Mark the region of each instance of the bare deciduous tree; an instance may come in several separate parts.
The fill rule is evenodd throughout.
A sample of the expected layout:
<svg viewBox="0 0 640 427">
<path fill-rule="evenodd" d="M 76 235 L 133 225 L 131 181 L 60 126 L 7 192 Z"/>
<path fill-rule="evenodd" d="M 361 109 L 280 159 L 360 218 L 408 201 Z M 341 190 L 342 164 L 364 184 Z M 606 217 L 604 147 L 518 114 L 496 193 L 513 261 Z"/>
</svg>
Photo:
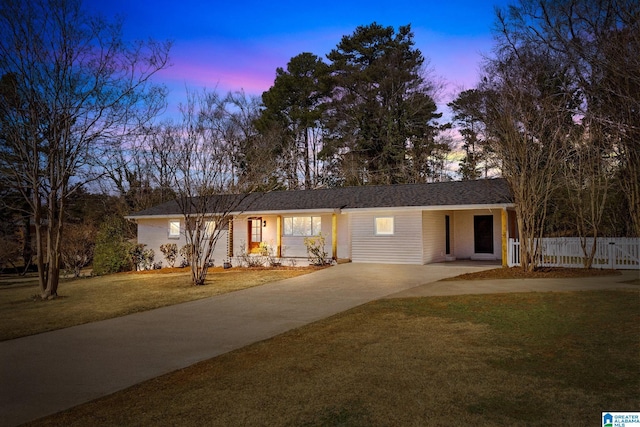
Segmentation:
<svg viewBox="0 0 640 427">
<path fill-rule="evenodd" d="M 176 201 L 185 220 L 184 232 L 187 244 L 193 249 L 188 254 L 192 280 L 195 285 L 204 285 L 209 266 L 209 262 L 217 242 L 227 228 L 232 212 L 237 211 L 240 205 L 249 193 L 250 189 L 237 187 L 233 170 L 232 147 L 224 137 L 229 117 L 225 108 L 225 100 L 215 92 L 202 91 L 197 93 L 188 92 L 186 104 L 181 105 L 182 121 L 164 132 L 163 136 L 172 142 L 170 163 L 174 165 L 169 170 L 173 172 L 170 182 L 177 195 Z"/>
<path fill-rule="evenodd" d="M 596 242 L 599 236 L 609 192 L 613 183 L 615 163 L 611 145 L 601 133 L 601 127 L 596 123 L 589 123 L 584 119 L 581 131 L 575 140 L 570 140 L 564 151 L 564 158 L 562 164 L 563 178 L 566 188 L 566 201 L 571 208 L 571 216 L 582 247 L 585 268 L 591 268 L 596 250 Z"/>
<path fill-rule="evenodd" d="M 13 76 L 12 97 L 0 97 L 0 114 L 2 118 L 0 168 L 12 171 L 11 180 L 29 205 L 35 227 L 40 289 L 42 299 L 57 295 L 61 263 L 60 252 L 64 228 L 63 221 L 68 196 L 96 176 L 91 169 L 106 144 L 126 132 L 147 122 L 158 112 L 163 100 L 164 91 L 150 84 L 151 76 L 167 65 L 169 45 L 151 42 L 127 44 L 122 40 L 120 22 L 111 23 L 86 14 L 78 0 L 5 0 L 0 5 L 0 76 Z"/>
<path fill-rule="evenodd" d="M 78 224 L 67 224 L 60 249 L 62 263 L 65 269 L 75 277 L 79 277 L 82 269 L 91 263 L 93 256 L 97 231 L 94 225 L 85 223 Z"/>
<path fill-rule="evenodd" d="M 561 64 L 571 82 L 573 93 L 577 101 L 571 108 L 576 122 L 582 122 L 590 133 L 589 142 L 608 151 L 608 155 L 599 158 L 605 163 L 592 170 L 597 173 L 606 170 L 611 164 L 611 156 L 615 159 L 619 186 L 623 187 L 631 233 L 640 237 L 640 133 L 640 28 L 640 2 L 627 0 L 521 0 L 497 16 L 502 48 L 516 48 L 524 44 L 537 46 L 544 49 Z M 601 197 L 607 193 L 592 194 L 598 199 L 591 202 L 596 206 L 602 202 Z"/>
<path fill-rule="evenodd" d="M 560 160 L 565 139 L 572 131 L 573 124 L 569 113 L 562 108 L 570 101 L 570 94 L 563 93 L 564 76 L 547 52 L 537 50 L 532 46 L 507 46 L 496 58 L 487 64 L 485 78 L 480 86 L 484 97 L 483 119 L 489 137 L 487 142 L 502 165 L 502 174 L 509 184 L 515 200 L 520 240 L 521 266 L 526 270 L 534 270 L 538 261 L 538 249 L 536 239 L 542 237 L 550 196 L 559 183 L 557 179 L 560 169 Z"/>
</svg>

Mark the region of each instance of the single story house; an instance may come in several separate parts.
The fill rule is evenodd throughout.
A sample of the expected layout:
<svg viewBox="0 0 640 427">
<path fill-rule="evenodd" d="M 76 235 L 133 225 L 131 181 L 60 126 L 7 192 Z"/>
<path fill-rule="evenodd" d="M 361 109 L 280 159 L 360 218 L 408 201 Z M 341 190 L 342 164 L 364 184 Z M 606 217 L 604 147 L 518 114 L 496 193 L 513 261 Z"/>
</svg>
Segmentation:
<svg viewBox="0 0 640 427">
<path fill-rule="evenodd" d="M 457 259 L 488 260 L 506 260 L 507 238 L 515 236 L 515 216 L 513 200 L 505 179 L 486 179 L 482 180 L 382 186 L 368 186 L 254 193 L 244 197 L 232 214 L 232 218 L 223 230 L 213 255 L 215 265 L 220 265 L 225 259 L 240 255 L 241 251 L 257 251 L 261 242 L 274 248 L 277 255 L 286 258 L 308 258 L 303 238 L 321 233 L 325 238 L 325 250 L 335 259 L 347 259 L 353 262 L 424 264 Z M 180 247 L 186 244 L 184 232 L 185 221 L 177 202 L 171 201 L 131 215 L 126 218 L 136 221 L 138 228 L 138 242 L 154 250 L 158 260 L 160 244 L 174 242 Z"/>
</svg>

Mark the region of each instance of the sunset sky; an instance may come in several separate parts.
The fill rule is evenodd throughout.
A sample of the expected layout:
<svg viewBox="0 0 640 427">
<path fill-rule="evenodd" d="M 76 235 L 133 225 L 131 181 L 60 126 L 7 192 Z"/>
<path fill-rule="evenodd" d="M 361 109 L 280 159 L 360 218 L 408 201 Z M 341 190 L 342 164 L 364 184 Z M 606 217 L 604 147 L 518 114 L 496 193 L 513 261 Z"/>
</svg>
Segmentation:
<svg viewBox="0 0 640 427">
<path fill-rule="evenodd" d="M 307 2 L 291 1 L 255 1 L 157 0 L 152 2 L 124 0 L 85 0 L 84 5 L 90 11 L 111 18 L 118 13 L 125 18 L 124 35 L 130 39 L 174 40 L 171 56 L 172 67 L 162 72 L 156 80 L 167 85 L 171 91 L 170 103 L 174 105 L 183 100 L 185 89 L 216 88 L 223 93 L 242 89 L 248 94 L 259 95 L 273 84 L 276 67 L 285 67 L 290 58 L 304 52 L 310 52 L 323 57 L 338 44 L 342 36 L 352 34 L 356 27 L 374 22 L 396 28 L 410 23 L 415 34 L 416 45 L 428 59 L 435 75 L 449 83 L 440 104 L 445 103 L 462 88 L 472 88 L 477 80 L 481 54 L 490 52 L 492 44 L 491 28 L 494 22 L 494 5 L 504 7 L 508 0 L 370 1 Z"/>
</svg>

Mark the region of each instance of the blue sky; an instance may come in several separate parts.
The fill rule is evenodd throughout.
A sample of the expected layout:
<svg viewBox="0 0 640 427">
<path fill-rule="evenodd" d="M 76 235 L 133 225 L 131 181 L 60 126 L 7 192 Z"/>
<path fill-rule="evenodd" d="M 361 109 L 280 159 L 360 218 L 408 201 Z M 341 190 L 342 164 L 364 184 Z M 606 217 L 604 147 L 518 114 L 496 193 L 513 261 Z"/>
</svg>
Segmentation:
<svg viewBox="0 0 640 427">
<path fill-rule="evenodd" d="M 282 1 L 255 1 L 157 0 L 152 2 L 124 0 L 87 0 L 83 3 L 90 11 L 100 13 L 109 19 L 118 13 L 125 18 L 124 34 L 126 38 L 139 39 L 153 38 L 159 40 L 171 39 L 174 43 L 171 53 L 172 67 L 162 72 L 156 80 L 167 85 L 171 91 L 170 104 L 183 100 L 185 89 L 216 88 L 223 92 L 243 89 L 248 94 L 259 95 L 272 85 L 277 67 L 285 67 L 290 58 L 304 52 L 311 52 L 322 57 L 336 46 L 342 36 L 352 34 L 356 27 L 374 22 L 396 28 L 410 23 L 415 34 L 416 47 L 428 58 L 434 74 L 447 82 L 448 86 L 439 103 L 445 103 L 462 88 L 472 88 L 476 82 L 482 53 L 488 53 L 492 45 L 491 29 L 494 21 L 494 5 L 505 7 L 507 0 L 484 1 L 480 0 L 399 1 L 334 1 L 316 2 Z"/>
</svg>

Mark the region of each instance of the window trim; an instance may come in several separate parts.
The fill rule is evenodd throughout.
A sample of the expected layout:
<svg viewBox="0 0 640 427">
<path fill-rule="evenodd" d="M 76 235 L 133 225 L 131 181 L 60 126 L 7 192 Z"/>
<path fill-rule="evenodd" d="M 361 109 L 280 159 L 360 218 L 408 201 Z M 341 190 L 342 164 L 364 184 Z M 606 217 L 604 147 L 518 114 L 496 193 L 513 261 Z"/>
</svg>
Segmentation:
<svg viewBox="0 0 640 427">
<path fill-rule="evenodd" d="M 168 222 L 168 229 L 167 231 L 169 240 L 170 239 L 179 239 L 181 235 L 181 221 L 178 219 L 170 219 Z M 171 232 L 175 227 L 171 226 L 177 223 L 177 234 Z"/>
<path fill-rule="evenodd" d="M 377 236 L 391 236 L 395 235 L 395 217 L 393 216 L 375 216 L 374 219 L 374 235 Z M 390 232 L 386 231 L 380 231 L 378 221 L 380 219 L 392 220 L 391 221 L 391 228 Z"/>
<path fill-rule="evenodd" d="M 283 223 L 282 232 L 282 236 L 291 237 L 305 237 L 318 236 L 322 231 L 322 216 L 316 215 L 306 215 L 302 216 L 286 216 L 282 218 Z M 311 234 L 294 234 L 293 219 L 295 218 L 310 218 Z M 287 227 L 286 224 L 287 220 L 291 220 L 291 233 L 286 232 Z M 314 219 L 319 219 L 319 230 L 314 229 Z"/>
</svg>

